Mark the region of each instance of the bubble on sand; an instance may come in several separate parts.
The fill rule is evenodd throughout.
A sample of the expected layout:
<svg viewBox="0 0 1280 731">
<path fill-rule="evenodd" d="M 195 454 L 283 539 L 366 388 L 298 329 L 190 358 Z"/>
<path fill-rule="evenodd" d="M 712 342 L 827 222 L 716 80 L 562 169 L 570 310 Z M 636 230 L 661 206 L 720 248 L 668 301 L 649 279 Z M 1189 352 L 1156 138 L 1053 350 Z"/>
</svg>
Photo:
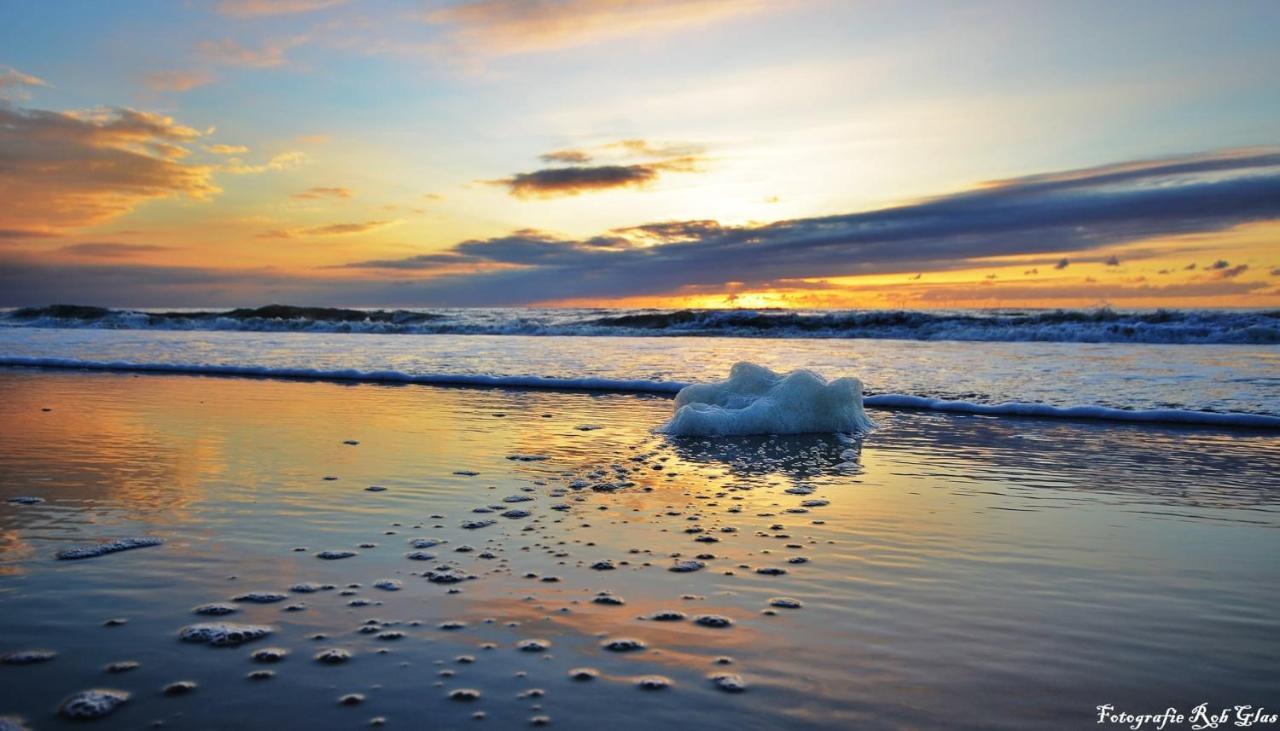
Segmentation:
<svg viewBox="0 0 1280 731">
<path fill-rule="evenodd" d="M 179 638 L 187 642 L 208 644 L 215 647 L 234 647 L 269 635 L 273 630 L 269 626 L 226 623 L 201 623 L 184 627 L 179 632 Z"/>
<path fill-rule="evenodd" d="M 481 694 L 479 690 L 468 688 L 460 688 L 452 691 L 448 694 L 450 699 L 456 701 L 468 702 L 478 700 Z"/>
<path fill-rule="evenodd" d="M 795 556 L 787 559 L 788 563 L 793 564 L 801 564 L 808 563 L 809 559 L 803 556 Z"/>
<path fill-rule="evenodd" d="M 528 495 L 519 494 L 517 495 L 513 495 L 503 498 L 503 502 L 508 503 L 516 503 L 533 501 L 535 498 Z"/>
<path fill-rule="evenodd" d="M 194 681 L 187 680 L 171 682 L 163 688 L 162 693 L 167 696 L 175 696 L 188 694 L 196 689 L 197 685 Z"/>
<path fill-rule="evenodd" d="M 570 678 L 576 681 L 590 681 L 596 679 L 599 675 L 599 671 L 593 668 L 585 667 L 571 669 L 568 674 Z"/>
<path fill-rule="evenodd" d="M 788 609 L 797 609 L 802 608 L 803 605 L 801 601 L 786 597 L 776 597 L 769 599 L 769 605 L 773 607 Z"/>
<path fill-rule="evenodd" d="M 435 554 L 425 551 L 412 551 L 405 554 L 405 559 L 421 561 L 433 560 L 438 557 Z"/>
<path fill-rule="evenodd" d="M 33 496 L 16 496 L 8 499 L 7 502 L 22 505 L 32 505 L 45 502 L 44 498 Z"/>
<path fill-rule="evenodd" d="M 746 686 L 745 682 L 741 676 L 733 673 L 714 673 L 708 676 L 716 688 L 725 692 L 736 693 L 742 692 L 746 690 Z"/>
<path fill-rule="evenodd" d="M 478 476 L 480 473 L 476 471 L 468 470 L 458 470 L 453 472 L 453 475 L 460 476 L 465 476 L 469 477 Z"/>
<path fill-rule="evenodd" d="M 448 584 L 459 583 L 472 577 L 459 567 L 443 564 L 427 570 L 423 574 L 424 578 L 433 583 L 442 584 Z"/>
<path fill-rule="evenodd" d="M 317 653 L 313 658 L 319 663 L 332 665 L 345 663 L 351 659 L 351 655 L 347 650 L 340 648 L 328 648 Z"/>
<path fill-rule="evenodd" d="M 551 645 L 550 641 L 543 639 L 526 639 L 518 642 L 516 646 L 520 651 L 529 652 L 544 652 L 549 649 Z"/>
<path fill-rule="evenodd" d="M 13 716 L 0 716 L 0 731 L 32 731 L 25 725 L 25 721 L 19 717 Z"/>
<path fill-rule="evenodd" d="M 526 462 L 544 461 L 548 459 L 548 456 L 539 454 L 513 454 L 507 456 L 507 460 Z"/>
<path fill-rule="evenodd" d="M 681 573 L 698 571 L 705 568 L 705 564 L 701 561 L 691 559 L 687 560 L 676 561 L 673 565 L 668 568 L 669 571 Z"/>
<path fill-rule="evenodd" d="M 274 663 L 279 662 L 285 659 L 290 652 L 285 648 L 279 647 L 268 647 L 256 650 L 251 653 L 250 657 L 254 662 L 265 663 Z"/>
<path fill-rule="evenodd" d="M 594 562 L 590 567 L 590 568 L 597 571 L 612 570 L 616 569 L 615 564 L 610 560 L 605 559 Z"/>
<path fill-rule="evenodd" d="M 332 584 L 324 584 L 312 582 L 304 582 L 295 584 L 289 587 L 290 591 L 298 593 L 313 593 L 321 591 L 333 590 L 336 587 Z"/>
<path fill-rule="evenodd" d="M 473 530 L 480 529 L 494 525 L 498 521 L 490 519 L 481 519 L 479 520 L 465 520 L 460 524 L 462 529 Z"/>
<path fill-rule="evenodd" d="M 325 560 L 336 560 L 348 558 L 358 555 L 357 552 L 346 550 L 325 550 L 316 554 L 316 557 Z"/>
<path fill-rule="evenodd" d="M 53 650 L 41 649 L 30 649 L 28 650 L 22 650 L 12 651 L 0 656 L 0 664 L 11 665 L 25 665 L 41 663 L 49 661 L 57 657 L 57 652 Z"/>
<path fill-rule="evenodd" d="M 711 628 L 727 628 L 733 625 L 733 621 L 727 617 L 719 615 L 705 614 L 707 615 L 698 615 L 694 617 L 693 622 L 698 625 Z"/>
<path fill-rule="evenodd" d="M 811 499 L 809 500 L 802 501 L 801 505 L 806 508 L 817 507 L 823 507 L 830 504 L 828 500 L 822 499 Z"/>
<path fill-rule="evenodd" d="M 438 625 L 438 629 L 446 631 L 455 631 L 465 629 L 467 625 L 466 622 L 454 620 L 444 622 Z"/>
<path fill-rule="evenodd" d="M 239 602 L 256 603 L 274 603 L 282 601 L 288 598 L 287 594 L 275 592 L 260 592 L 256 591 L 243 593 L 233 597 L 233 601 Z"/>
<path fill-rule="evenodd" d="M 625 600 L 621 597 L 605 592 L 601 592 L 591 599 L 593 603 L 605 605 L 618 606 L 625 604 Z"/>
<path fill-rule="evenodd" d="M 686 615 L 681 612 L 673 610 L 660 610 L 651 614 L 648 618 L 653 621 L 666 622 L 681 621 L 685 619 Z"/>
<path fill-rule="evenodd" d="M 359 693 L 349 693 L 341 696 L 338 701 L 340 705 L 349 706 L 358 705 L 364 702 L 365 696 Z"/>
<path fill-rule="evenodd" d="M 92 558 L 112 553 L 146 547 L 161 545 L 164 540 L 153 537 L 129 537 L 107 543 L 87 546 L 80 546 L 58 551 L 54 556 L 59 560 L 78 560 Z"/>
<path fill-rule="evenodd" d="M 387 488 L 383 486 L 375 485 L 365 487 L 365 491 L 372 492 L 382 492 L 387 490 Z"/>
<path fill-rule="evenodd" d="M 224 603 L 211 603 L 200 605 L 192 609 L 193 614 L 209 616 L 222 616 L 238 612 L 239 608 L 233 605 Z"/>
<path fill-rule="evenodd" d="M 127 702 L 130 697 L 130 693 L 121 690 L 107 689 L 90 689 L 76 693 L 64 700 L 59 710 L 62 715 L 73 720 L 86 720 L 102 718 L 113 712 L 121 705 Z"/>
<path fill-rule="evenodd" d="M 403 585 L 400 580 L 388 578 L 380 579 L 373 584 L 374 587 L 385 591 L 397 591 L 401 589 Z"/>
<path fill-rule="evenodd" d="M 116 674 L 128 672 L 141 666 L 137 661 L 120 661 L 109 663 L 105 668 L 106 673 Z"/>
<path fill-rule="evenodd" d="M 551 717 L 544 715 L 531 716 L 529 720 L 530 725 L 540 727 L 550 725 L 551 721 Z"/>
<path fill-rule="evenodd" d="M 645 649 L 646 645 L 642 640 L 631 638 L 615 638 L 606 641 L 601 644 L 603 649 L 613 652 L 631 652 Z"/>
<path fill-rule="evenodd" d="M 409 539 L 409 545 L 415 549 L 430 549 L 445 542 L 440 539 L 422 537 L 424 538 L 415 538 Z"/>
<path fill-rule="evenodd" d="M 667 689 L 673 683 L 670 679 L 664 676 L 658 675 L 648 675 L 640 677 L 636 680 L 636 684 L 640 689 L 653 691 Z"/>
<path fill-rule="evenodd" d="M 500 513 L 502 517 L 510 519 L 518 519 L 528 517 L 532 514 L 530 511 L 519 509 L 511 509 Z"/>
<path fill-rule="evenodd" d="M 251 680 L 256 680 L 254 681 L 270 679 L 275 676 L 275 672 L 271 670 L 261 669 L 249 672 L 246 677 Z"/>
<path fill-rule="evenodd" d="M 783 575 L 787 573 L 786 569 L 775 567 L 760 567 L 755 569 L 755 573 L 762 575 L 775 576 Z"/>
</svg>

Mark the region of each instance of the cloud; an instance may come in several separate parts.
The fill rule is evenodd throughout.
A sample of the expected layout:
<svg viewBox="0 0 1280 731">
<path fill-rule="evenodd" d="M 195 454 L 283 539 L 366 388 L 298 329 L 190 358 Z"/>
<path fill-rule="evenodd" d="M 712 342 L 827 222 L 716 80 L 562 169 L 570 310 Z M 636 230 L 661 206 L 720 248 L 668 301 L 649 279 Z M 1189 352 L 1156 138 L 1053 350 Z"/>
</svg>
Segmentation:
<svg viewBox="0 0 1280 731">
<path fill-rule="evenodd" d="M 304 191 L 290 195 L 292 199 L 306 200 L 333 199 L 349 199 L 355 195 L 352 190 L 342 187 L 313 187 Z"/>
<path fill-rule="evenodd" d="M 50 86 L 46 81 L 35 76 L 18 71 L 11 67 L 2 67 L 0 71 L 0 99 L 8 98 L 15 99 L 25 99 L 29 97 L 28 89 L 34 87 L 46 87 Z"/>
<path fill-rule="evenodd" d="M 465 52 L 503 55 L 555 50 L 648 33 L 672 33 L 719 21 L 738 18 L 771 7 L 763 0 L 466 0 L 428 13 L 422 19 L 432 24 L 446 26 L 452 46 Z"/>
<path fill-rule="evenodd" d="M 307 160 L 307 155 L 300 151 L 287 151 L 273 156 L 265 163 L 255 165 L 249 164 L 238 158 L 231 158 L 218 170 L 232 174 L 257 174 L 265 172 L 285 170 L 297 166 Z"/>
<path fill-rule="evenodd" d="M 1222 269 L 1215 272 L 1214 279 L 1232 279 L 1237 277 L 1249 269 L 1249 264 L 1241 264 L 1236 266 Z"/>
<path fill-rule="evenodd" d="M 240 18 L 253 18 L 265 16 L 306 13 L 343 5 L 348 0 L 219 0 L 216 6 L 217 13 L 226 16 Z"/>
<path fill-rule="evenodd" d="M 130 109 L 114 108 L 62 112 L 20 108 L 0 101 L 0 200 L 6 202 L 0 215 L 0 228 L 47 231 L 90 226 L 123 215 L 146 201 L 174 197 L 206 200 L 220 191 L 211 181 L 212 167 L 181 162 L 186 153 L 184 145 L 198 140 L 203 134 L 164 115 Z"/>
<path fill-rule="evenodd" d="M 145 78 L 145 83 L 153 90 L 163 92 L 184 92 L 213 82 L 213 76 L 207 72 L 199 71 L 161 71 L 148 74 Z"/>
<path fill-rule="evenodd" d="M 469 276 L 434 278 L 421 284 L 420 302 L 456 304 L 516 304 L 573 298 L 611 298 L 672 292 L 688 286 L 716 286 L 735 280 L 748 286 L 781 278 L 833 277 L 971 267 L 984 258 L 1089 251 L 1149 239 L 1225 231 L 1238 225 L 1280 219 L 1280 152 L 1270 149 L 1222 151 L 997 181 L 963 192 L 885 209 L 752 226 L 726 227 L 706 221 L 653 224 L 616 230 L 611 236 L 569 240 L 540 232 L 520 231 L 504 237 L 464 242 L 428 258 L 352 263 L 353 268 L 429 268 L 443 262 L 509 265 L 510 269 Z M 551 180 L 550 190 L 576 183 L 571 174 L 569 181 Z M 1064 256 L 1056 268 L 1070 264 Z"/>
<path fill-rule="evenodd" d="M 58 251 L 81 256 L 104 258 L 126 258 L 141 254 L 172 250 L 171 247 L 143 244 L 136 244 L 109 242 L 86 242 L 61 247 Z"/>
<path fill-rule="evenodd" d="M 547 198 L 568 196 L 619 188 L 640 188 L 653 184 L 664 172 L 693 172 L 697 170 L 697 158 L 687 157 L 654 162 L 624 165 L 576 166 L 542 169 L 527 173 L 518 173 L 509 178 L 484 182 L 507 187 L 510 195 L 520 198 Z"/>
<path fill-rule="evenodd" d="M 1062 270 L 1067 268 L 1070 264 L 1069 258 L 1063 257 L 1054 264 L 1053 268 L 1056 270 Z"/>
<path fill-rule="evenodd" d="M 296 229 L 274 229 L 258 234 L 258 238 L 267 238 L 288 239 L 305 237 L 333 236 L 365 233 L 392 225 L 398 222 L 391 220 L 376 220 L 374 221 L 330 224 L 316 227 Z"/>
<path fill-rule="evenodd" d="M 248 146 L 238 145 L 214 144 L 205 147 L 206 151 L 214 154 L 227 155 L 236 155 L 245 154 L 249 152 Z"/>
<path fill-rule="evenodd" d="M 288 61 L 285 54 L 288 50 L 304 44 L 309 39 L 305 36 L 295 36 L 288 38 L 270 40 L 258 49 L 248 48 L 229 38 L 216 41 L 204 41 L 198 47 L 203 56 L 212 62 L 227 65 L 263 69 L 284 66 Z"/>
<path fill-rule="evenodd" d="M 575 149 L 567 149 L 545 153 L 539 157 L 544 163 L 555 164 L 561 163 L 568 164 L 581 164 L 589 162 L 593 159 L 590 154 L 584 151 Z"/>
</svg>

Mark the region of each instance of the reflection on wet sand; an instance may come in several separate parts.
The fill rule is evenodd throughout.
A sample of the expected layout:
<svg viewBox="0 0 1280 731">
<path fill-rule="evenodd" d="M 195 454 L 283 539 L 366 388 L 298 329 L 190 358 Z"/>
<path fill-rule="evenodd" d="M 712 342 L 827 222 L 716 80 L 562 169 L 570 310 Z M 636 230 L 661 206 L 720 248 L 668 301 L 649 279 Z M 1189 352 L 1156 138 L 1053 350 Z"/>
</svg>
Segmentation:
<svg viewBox="0 0 1280 731">
<path fill-rule="evenodd" d="M 410 729 L 426 718 L 448 728 L 480 712 L 503 729 L 546 714 L 560 727 L 648 728 L 654 724 L 740 728 L 937 727 L 1048 728 L 1085 721 L 1100 697 L 1161 708 L 1188 693 L 1212 702 L 1257 702 L 1278 690 L 1268 664 L 1280 649 L 1277 510 L 1280 443 L 1268 435 L 878 412 L 879 429 L 859 439 L 829 436 L 672 440 L 651 432 L 669 413 L 670 401 L 648 397 L 13 370 L 0 379 L 0 652 L 48 646 L 60 654 L 45 665 L 0 666 L 0 715 L 16 712 L 42 728 L 60 727 L 53 709 L 70 692 L 108 683 L 136 694 L 100 727 L 286 726 L 304 716 L 314 728 L 347 728 L 379 715 Z M 270 639 L 232 650 L 179 643 L 177 629 L 201 620 L 193 606 L 229 604 L 228 621 L 271 626 Z M 165 545 L 77 562 L 52 561 L 58 548 L 128 535 L 155 535 Z M 250 681 L 250 650 L 271 645 L 290 651 L 267 681 Z M 708 678 L 719 671 L 741 675 L 746 691 L 731 694 Z M 186 697 L 163 697 L 159 689 L 183 678 L 198 684 Z M 343 649 L 351 658 L 330 667 L 310 659 L 325 649 Z M 629 638 L 644 642 L 635 652 L 610 652 L 602 642 Z M 138 661 L 136 670 L 104 676 L 105 664 Z M 252 591 L 285 595 L 278 602 L 242 600 Z M 646 692 L 637 682 L 661 674 L 668 685 Z M 291 591 L 301 582 L 333 585 L 329 591 Z M 470 703 L 449 698 L 460 688 L 480 691 Z M 573 680 L 574 668 L 594 668 L 594 680 Z M 7 501 L 24 494 L 46 500 L 29 506 Z M 361 704 L 340 706 L 339 696 L 365 695 Z M 323 551 L 350 552 L 348 559 L 322 560 Z M 434 584 L 427 575 L 475 577 Z M 519 649 L 530 638 L 547 647 Z"/>
</svg>

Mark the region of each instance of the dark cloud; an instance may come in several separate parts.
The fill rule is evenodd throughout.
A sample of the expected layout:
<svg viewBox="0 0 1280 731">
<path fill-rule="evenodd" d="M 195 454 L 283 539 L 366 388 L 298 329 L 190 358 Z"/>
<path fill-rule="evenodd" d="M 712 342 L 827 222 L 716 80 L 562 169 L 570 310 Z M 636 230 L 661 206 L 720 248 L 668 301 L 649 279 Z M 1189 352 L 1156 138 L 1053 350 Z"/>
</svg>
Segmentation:
<svg viewBox="0 0 1280 731">
<path fill-rule="evenodd" d="M 687 157 L 654 162 L 624 165 L 574 166 L 542 169 L 527 173 L 518 173 L 509 178 L 487 181 L 491 184 L 505 186 L 511 195 L 520 198 L 545 198 L 571 196 L 589 192 L 631 187 L 644 187 L 656 181 L 660 175 L 666 172 L 694 172 L 697 168 L 697 158 Z"/>
<path fill-rule="evenodd" d="M 992 257 L 1029 257 L 1045 266 L 1065 252 L 1088 261 L 1093 253 L 1148 239 L 1220 232 L 1245 224 L 1280 219 L 1280 160 L 1273 151 L 1227 152 L 1168 160 L 1148 161 L 991 183 L 967 192 L 874 211 L 732 227 L 706 221 L 666 222 L 615 230 L 598 237 L 567 239 L 543 231 L 523 230 L 498 238 L 464 241 L 444 251 L 411 258 L 350 263 L 340 277 L 254 282 L 255 291 L 283 302 L 287 286 L 306 287 L 329 304 L 446 305 L 511 305 L 577 298 L 617 298 L 687 291 L 724 291 L 730 282 L 743 289 L 782 281 L 971 268 Z M 1114 284 L 1129 296 L 1168 297 L 1255 292 L 1260 285 L 1235 279 L 1214 279 L 1188 289 Z M 144 267 L 119 267 L 99 282 L 80 268 L 76 300 L 106 301 L 93 295 L 112 282 L 159 276 Z M 65 288 L 73 272 L 62 267 L 45 272 L 46 285 Z M 37 271 L 25 278 L 6 272 L 0 285 L 20 279 L 28 292 L 39 292 Z M 1027 286 L 1025 298 L 1054 297 L 1053 290 Z M 115 290 L 138 301 L 145 288 Z M 244 303 L 243 290 L 235 301 L 227 288 L 223 305 Z M 984 289 L 1008 294 L 1010 285 L 991 283 Z M 367 270 L 371 276 L 356 282 L 351 270 Z M 205 298 L 213 285 L 194 287 Z M 1123 296 L 1090 289 L 1098 297 Z"/>
<path fill-rule="evenodd" d="M 171 250 L 171 247 L 145 244 L 136 244 L 109 242 L 86 242 L 60 247 L 60 252 L 83 256 L 103 258 L 125 258 L 140 254 Z"/>
<path fill-rule="evenodd" d="M 1215 272 L 1215 278 L 1220 279 L 1232 279 L 1237 277 L 1249 269 L 1249 264 L 1241 264 L 1233 267 L 1225 268 L 1219 270 Z"/>
<path fill-rule="evenodd" d="M 585 151 L 573 149 L 566 149 L 551 152 L 541 155 L 540 158 L 543 162 L 551 164 L 582 164 L 592 161 L 592 156 Z"/>
<path fill-rule="evenodd" d="M 1207 270 L 1222 270 L 1226 269 L 1230 266 L 1228 261 L 1219 259 L 1211 264 L 1204 267 Z"/>
<path fill-rule="evenodd" d="M 636 238 L 670 235 L 674 240 L 659 245 L 601 248 L 580 240 L 566 240 L 524 232 L 486 241 L 465 242 L 442 254 L 452 261 L 512 264 L 517 269 L 430 280 L 422 284 L 423 300 L 465 304 L 516 304 L 574 297 L 614 297 L 671 292 L 690 285 L 712 285 L 735 281 L 750 285 L 771 279 L 889 273 L 973 266 L 973 260 L 988 257 L 1092 250 L 1151 238 L 1223 231 L 1241 224 L 1280 218 L 1280 155 L 1268 149 L 1245 153 L 1234 150 L 999 181 L 962 193 L 876 211 L 778 222 L 761 226 L 723 227 L 705 222 L 663 223 L 617 230 L 613 233 Z M 1068 266 L 1065 257 L 1055 268 Z"/>
</svg>

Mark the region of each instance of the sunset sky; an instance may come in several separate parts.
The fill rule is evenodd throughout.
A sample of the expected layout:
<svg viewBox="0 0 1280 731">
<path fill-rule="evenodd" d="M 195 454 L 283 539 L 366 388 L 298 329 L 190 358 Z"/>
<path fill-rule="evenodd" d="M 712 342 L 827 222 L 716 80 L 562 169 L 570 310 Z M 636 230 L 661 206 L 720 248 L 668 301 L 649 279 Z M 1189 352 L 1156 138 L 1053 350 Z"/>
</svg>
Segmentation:
<svg viewBox="0 0 1280 731">
<path fill-rule="evenodd" d="M 553 305 L 859 307 L 1140 307 L 1280 307 L 1280 2 L 844 2 L 764 0 L 274 0 L 0 1 L 0 306 L 70 302 L 116 306 L 205 307 L 283 303 L 370 306 Z"/>
</svg>

